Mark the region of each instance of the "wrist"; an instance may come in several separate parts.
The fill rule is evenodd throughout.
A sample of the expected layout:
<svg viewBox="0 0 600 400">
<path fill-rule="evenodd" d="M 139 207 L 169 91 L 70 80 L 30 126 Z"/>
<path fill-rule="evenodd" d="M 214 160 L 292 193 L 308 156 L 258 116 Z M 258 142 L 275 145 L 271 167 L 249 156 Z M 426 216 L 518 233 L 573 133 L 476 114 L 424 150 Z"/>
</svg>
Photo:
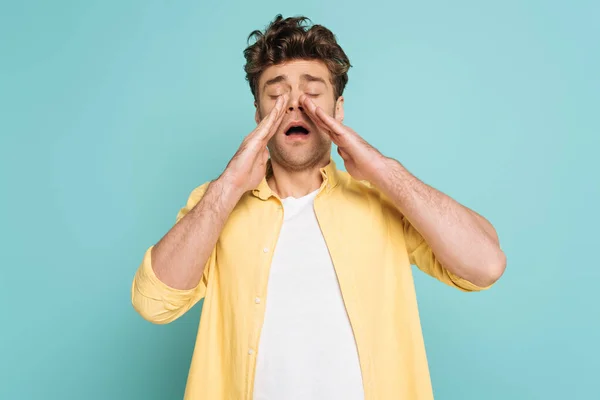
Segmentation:
<svg viewBox="0 0 600 400">
<path fill-rule="evenodd" d="M 394 172 L 397 168 L 398 163 L 392 159 L 382 155 L 376 159 L 376 161 L 371 163 L 371 169 L 369 179 L 368 179 L 372 184 L 381 189 L 388 188 L 391 178 L 395 174 Z"/>
<path fill-rule="evenodd" d="M 234 181 L 230 179 L 228 175 L 223 174 L 211 183 L 211 184 L 218 193 L 221 200 L 225 202 L 225 204 L 231 208 L 235 207 L 235 206 L 245 192 L 244 190 L 234 183 Z"/>
</svg>

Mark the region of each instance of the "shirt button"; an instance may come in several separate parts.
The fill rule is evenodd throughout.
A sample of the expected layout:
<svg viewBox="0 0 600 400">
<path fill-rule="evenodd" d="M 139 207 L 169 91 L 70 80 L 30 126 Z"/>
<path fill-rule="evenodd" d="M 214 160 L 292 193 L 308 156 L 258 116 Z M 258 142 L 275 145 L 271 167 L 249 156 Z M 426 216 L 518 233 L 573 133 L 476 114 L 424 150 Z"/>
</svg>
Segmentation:
<svg viewBox="0 0 600 400">
<path fill-rule="evenodd" d="M 254 351 L 253 349 L 249 349 L 248 352 L 249 355 L 251 355 L 255 352 Z"/>
<path fill-rule="evenodd" d="M 260 304 L 261 301 L 259 297 L 256 297 L 255 299 L 255 303 L 258 304 Z"/>
<path fill-rule="evenodd" d="M 263 252 L 266 253 L 270 250 L 266 247 L 264 249 L 263 247 Z"/>
</svg>

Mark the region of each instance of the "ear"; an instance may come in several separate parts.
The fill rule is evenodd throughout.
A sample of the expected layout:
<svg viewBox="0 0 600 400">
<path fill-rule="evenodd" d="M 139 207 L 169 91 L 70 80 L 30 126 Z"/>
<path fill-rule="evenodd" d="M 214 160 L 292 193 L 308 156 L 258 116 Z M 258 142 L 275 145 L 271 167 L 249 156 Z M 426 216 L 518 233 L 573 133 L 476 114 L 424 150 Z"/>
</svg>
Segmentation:
<svg viewBox="0 0 600 400">
<path fill-rule="evenodd" d="M 343 104 L 344 106 L 344 100 L 343 96 L 339 96 L 337 100 L 335 105 L 334 116 L 339 122 L 343 122 L 344 116 L 344 109 Z"/>
<path fill-rule="evenodd" d="M 255 121 L 257 125 L 259 124 L 261 119 L 260 118 L 260 114 L 258 105 L 256 101 L 254 101 L 254 105 L 256 110 L 255 111 Z"/>
</svg>

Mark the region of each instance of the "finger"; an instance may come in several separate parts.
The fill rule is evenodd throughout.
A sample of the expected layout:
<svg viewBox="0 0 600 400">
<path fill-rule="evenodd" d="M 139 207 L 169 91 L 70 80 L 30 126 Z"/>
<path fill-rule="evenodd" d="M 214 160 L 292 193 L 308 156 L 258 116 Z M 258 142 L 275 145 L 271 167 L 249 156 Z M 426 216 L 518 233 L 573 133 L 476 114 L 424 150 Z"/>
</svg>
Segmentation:
<svg viewBox="0 0 600 400">
<path fill-rule="evenodd" d="M 317 124 L 324 128 L 326 127 L 322 122 L 318 116 L 316 115 L 316 111 L 317 107 L 307 96 L 303 96 L 300 100 L 301 104 L 303 105 L 304 109 L 309 117 Z"/>
<path fill-rule="evenodd" d="M 306 110 L 307 110 L 310 117 L 314 121 L 325 130 L 327 130 L 332 139 L 335 139 L 332 134 L 339 135 L 343 135 L 346 133 L 343 125 L 338 121 L 334 118 L 329 116 L 324 110 L 316 105 L 312 100 L 305 96 L 302 100 Z"/>
<path fill-rule="evenodd" d="M 334 118 L 330 116 L 321 108 L 317 107 L 315 111 L 317 118 L 335 134 L 340 135 L 345 135 L 347 134 L 346 130 L 344 126 L 341 122 Z"/>
<path fill-rule="evenodd" d="M 274 107 L 271 110 L 267 116 L 261 121 L 256 129 L 257 136 L 263 140 L 270 132 L 274 124 L 281 120 L 282 115 L 284 115 L 285 105 L 287 102 L 287 95 L 282 96 L 278 97 Z"/>
<path fill-rule="evenodd" d="M 283 108 L 283 103 L 284 99 L 280 96 L 273 107 L 266 116 L 260 121 L 258 125 L 254 131 L 255 135 L 254 136 L 262 137 L 267 133 L 269 129 L 276 121 Z"/>
<path fill-rule="evenodd" d="M 302 97 L 300 101 L 302 104 L 306 113 L 309 117 L 319 128 L 330 136 L 331 136 L 330 128 L 326 125 L 323 122 L 316 114 L 317 106 L 310 100 L 306 97 Z"/>
<path fill-rule="evenodd" d="M 339 147 L 338 146 L 337 151 L 338 153 L 344 161 L 347 161 L 349 158 L 348 154 Z"/>
<path fill-rule="evenodd" d="M 286 114 L 285 109 L 286 111 L 286 109 L 285 105 L 282 107 L 282 111 L 279 114 L 277 119 L 273 125 L 270 128 L 263 140 L 265 143 L 267 142 L 275 135 L 279 128 Z M 287 103 L 287 100 L 284 100 L 284 104 L 288 104 Z"/>
<path fill-rule="evenodd" d="M 267 148 L 265 147 L 262 152 L 261 157 L 261 165 L 266 165 L 267 162 L 269 157 L 269 152 Z"/>
<path fill-rule="evenodd" d="M 305 95 L 301 95 L 299 101 L 307 112 L 309 114 L 316 117 L 315 110 L 316 112 L 316 107 L 315 102 L 311 101 L 309 97 Z"/>
</svg>

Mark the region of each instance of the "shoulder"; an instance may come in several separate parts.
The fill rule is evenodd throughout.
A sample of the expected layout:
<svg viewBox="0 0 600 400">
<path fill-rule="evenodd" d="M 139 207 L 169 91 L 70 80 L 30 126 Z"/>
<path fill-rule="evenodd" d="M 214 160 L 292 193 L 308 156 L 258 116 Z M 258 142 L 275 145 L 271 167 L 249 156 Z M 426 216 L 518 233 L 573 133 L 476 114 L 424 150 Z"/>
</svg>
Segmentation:
<svg viewBox="0 0 600 400">
<path fill-rule="evenodd" d="M 380 201 L 383 199 L 382 192 L 370 182 L 365 180 L 358 180 L 352 177 L 348 172 L 339 170 L 338 169 L 336 178 L 337 180 L 337 185 L 340 191 L 347 196 L 362 198 L 368 200 Z"/>
<path fill-rule="evenodd" d="M 192 200 L 192 201 L 197 199 L 199 201 L 207 191 L 208 187 L 212 182 L 213 181 L 207 181 L 196 187 L 191 191 L 188 200 Z"/>
<path fill-rule="evenodd" d="M 209 186 L 212 181 L 207 181 L 198 186 L 194 187 L 189 194 L 184 206 L 180 209 L 177 215 L 176 220 L 178 221 L 194 207 L 202 198 L 206 192 Z"/>
<path fill-rule="evenodd" d="M 371 212 L 378 212 L 391 221 L 396 221 L 405 224 L 404 217 L 389 197 L 385 195 L 382 191 L 371 182 L 364 180 L 358 180 L 354 178 L 348 173 L 344 171 L 338 171 L 338 182 L 339 190 L 342 195 L 340 201 L 349 201 L 367 206 Z"/>
<path fill-rule="evenodd" d="M 206 182 L 205 182 L 200 185 L 193 188 L 188 196 L 187 203 L 188 206 L 192 205 L 192 207 L 200 201 L 206 192 L 211 182 L 212 181 L 208 181 Z"/>
</svg>

